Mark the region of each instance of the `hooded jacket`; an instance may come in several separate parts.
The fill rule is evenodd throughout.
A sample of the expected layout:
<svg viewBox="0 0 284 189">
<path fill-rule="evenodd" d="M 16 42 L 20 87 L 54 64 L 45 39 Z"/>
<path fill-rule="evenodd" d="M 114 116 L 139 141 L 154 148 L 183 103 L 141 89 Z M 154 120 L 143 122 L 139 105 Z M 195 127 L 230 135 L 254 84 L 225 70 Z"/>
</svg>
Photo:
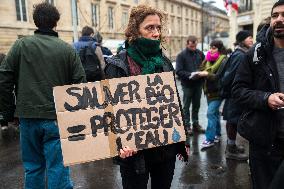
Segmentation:
<svg viewBox="0 0 284 189">
<path fill-rule="evenodd" d="M 240 118 L 238 125 L 238 129 L 239 133 L 253 144 L 258 145 L 270 149 L 273 144 L 276 137 L 276 131 L 279 121 L 277 121 L 277 113 L 268 106 L 268 98 L 272 93 L 279 92 L 280 89 L 279 84 L 279 78 L 275 61 L 272 53 L 274 44 L 273 43 L 273 38 L 270 27 L 267 26 L 261 30 L 257 37 L 257 43 L 248 52 L 245 56 L 244 61 L 239 66 L 233 83 L 232 94 L 236 101 L 236 102 L 240 104 L 244 110 Z"/>
</svg>

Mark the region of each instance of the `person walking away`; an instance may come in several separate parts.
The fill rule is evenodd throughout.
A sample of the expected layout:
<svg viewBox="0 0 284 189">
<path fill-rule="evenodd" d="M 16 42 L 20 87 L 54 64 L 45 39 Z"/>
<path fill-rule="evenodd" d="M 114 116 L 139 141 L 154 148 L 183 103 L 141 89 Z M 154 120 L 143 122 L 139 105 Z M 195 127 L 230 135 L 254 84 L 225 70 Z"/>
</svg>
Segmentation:
<svg viewBox="0 0 284 189">
<path fill-rule="evenodd" d="M 33 15 L 34 22 L 37 28 L 32 36 L 23 37 L 15 42 L 0 67 L 0 112 L 7 111 L 11 111 L 9 116 L 13 117 L 14 109 L 10 108 L 14 105 L 14 100 L 10 101 L 15 85 L 16 102 L 15 117 L 18 117 L 20 122 L 20 134 L 21 152 L 25 175 L 24 189 L 41 189 L 45 188 L 54 189 L 69 189 L 73 188 L 68 167 L 64 167 L 58 126 L 57 125 L 55 108 L 53 96 L 53 87 L 78 83 L 85 82 L 85 74 L 78 55 L 70 45 L 58 38 L 58 34 L 55 29 L 60 18 L 60 15 L 56 7 L 48 3 L 41 3 L 34 6 Z"/>
<path fill-rule="evenodd" d="M 203 53 L 196 48 L 198 42 L 196 36 L 189 36 L 187 40 L 186 48 L 181 52 L 177 55 L 176 64 L 176 73 L 181 80 L 181 82 L 183 93 L 183 110 L 186 129 L 186 133 L 189 135 L 193 135 L 193 131 L 197 133 L 204 133 L 205 131 L 199 124 L 199 120 L 198 113 L 199 115 L 200 102 L 202 91 L 202 85 L 204 80 L 204 76 L 200 70 L 200 67 L 205 57 Z M 191 118 L 192 120 L 192 128 L 191 130 L 190 115 L 190 105 L 192 104 Z"/>
<path fill-rule="evenodd" d="M 5 115 L 4 117 L 4 115 L 0 115 L 0 120 L 1 130 L 2 136 L 3 134 L 5 135 L 7 134 L 8 128 L 8 121 L 4 120 Z M 0 53 L 0 66 L 3 61 L 6 55 L 2 53 Z"/>
<path fill-rule="evenodd" d="M 139 5 L 139 6 L 132 8 L 128 25 L 125 32 L 126 40 L 126 49 L 120 51 L 120 53 L 106 60 L 108 61 L 105 71 L 108 78 L 116 78 L 165 72 L 174 70 L 169 59 L 163 54 L 160 46 L 164 39 L 162 33 L 167 30 L 163 25 L 166 19 L 165 14 L 158 10 L 146 5 Z M 122 184 L 124 189 L 147 189 L 147 185 L 150 174 L 151 178 L 151 189 L 170 189 L 174 173 L 176 158 L 176 154 L 182 154 L 185 161 L 187 158 L 184 142 L 177 143 L 144 150 L 136 152 L 126 146 L 120 149 L 120 155 L 116 158 L 116 162 L 120 165 L 120 171 L 122 179 Z"/>
<path fill-rule="evenodd" d="M 206 96 L 208 105 L 207 116 L 208 122 L 206 132 L 205 131 L 206 138 L 201 145 L 201 149 L 203 150 L 208 148 L 214 146 L 214 143 L 218 143 L 220 141 L 221 131 L 220 115 L 219 108 L 221 104 L 222 100 L 219 93 L 218 78 L 217 79 L 216 74 L 219 68 L 223 61 L 226 61 L 227 56 L 226 55 L 226 50 L 224 46 L 222 41 L 218 40 L 213 40 L 210 44 L 210 49 L 206 56 L 206 60 L 202 66 L 202 69 L 207 73 L 204 75 L 207 75 L 204 84 L 204 92 Z"/>
<path fill-rule="evenodd" d="M 97 32 L 94 37 L 95 41 L 96 41 L 96 45 L 100 47 L 102 51 L 103 56 L 106 63 L 106 59 L 112 56 L 113 56 L 113 54 L 110 49 L 104 46 L 103 45 L 102 43 L 103 39 L 102 35 L 98 32 Z"/>
<path fill-rule="evenodd" d="M 236 146 L 237 127 L 238 121 L 240 116 L 242 112 L 242 108 L 237 104 L 235 102 L 234 98 L 232 98 L 231 93 L 232 84 L 238 67 L 240 63 L 244 61 L 245 57 L 245 53 L 253 46 L 253 40 L 252 35 L 248 30 L 243 30 L 238 32 L 236 36 L 235 50 L 227 62 L 226 69 L 223 76 L 220 80 L 222 90 L 221 91 L 221 96 L 225 98 L 225 101 L 223 109 L 223 119 L 226 120 L 227 144 L 225 152 L 226 159 L 230 159 L 244 161 L 248 159 L 248 156 L 244 153 L 245 151 L 244 146 Z"/>
<path fill-rule="evenodd" d="M 85 71 L 87 81 L 90 82 L 99 81 L 105 78 L 104 70 L 105 68 L 105 60 L 104 60 L 102 51 L 101 47 L 96 45 L 96 42 L 94 36 L 95 34 L 93 28 L 88 26 L 86 26 L 82 28 L 82 35 L 79 39 L 79 41 L 73 43 L 73 46 L 76 50 L 79 55 Z"/>
<path fill-rule="evenodd" d="M 284 0 L 278 0 L 273 6 L 271 12 L 271 17 L 270 26 L 266 26 L 257 34 L 257 42 L 247 53 L 244 60 L 239 66 L 233 83 L 232 94 L 236 101 L 241 105 L 244 110 L 239 120 L 238 127 L 238 133 L 249 141 L 249 162 L 253 187 L 255 189 L 267 189 L 271 183 L 284 158 L 284 115 L 283 111 L 284 103 L 284 64 L 283 60 L 284 48 Z"/>
</svg>

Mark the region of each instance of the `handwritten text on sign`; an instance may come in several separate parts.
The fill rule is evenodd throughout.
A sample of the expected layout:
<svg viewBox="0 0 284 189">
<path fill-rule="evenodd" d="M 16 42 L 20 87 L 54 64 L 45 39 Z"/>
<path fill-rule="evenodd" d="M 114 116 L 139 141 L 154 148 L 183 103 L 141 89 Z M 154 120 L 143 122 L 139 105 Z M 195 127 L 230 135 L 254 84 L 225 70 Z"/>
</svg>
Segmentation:
<svg viewBox="0 0 284 189">
<path fill-rule="evenodd" d="M 117 155 L 117 151 L 124 146 L 128 146 L 134 149 L 145 149 L 178 142 L 186 140 L 185 139 L 183 126 L 176 88 L 172 72 L 165 72 L 167 73 L 154 74 L 143 76 L 138 76 L 121 78 L 106 80 L 100 82 L 63 86 L 54 88 L 54 94 L 64 160 L 65 165 L 73 164 L 111 157 Z"/>
</svg>

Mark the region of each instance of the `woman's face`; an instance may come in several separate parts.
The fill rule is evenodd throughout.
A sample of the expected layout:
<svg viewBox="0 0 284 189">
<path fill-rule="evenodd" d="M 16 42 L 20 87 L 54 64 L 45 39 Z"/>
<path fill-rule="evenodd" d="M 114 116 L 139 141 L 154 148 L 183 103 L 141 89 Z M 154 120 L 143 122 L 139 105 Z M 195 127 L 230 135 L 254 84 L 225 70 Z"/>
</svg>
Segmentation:
<svg viewBox="0 0 284 189">
<path fill-rule="evenodd" d="M 210 49 L 210 53 L 213 54 L 217 53 L 218 52 L 218 48 L 214 46 L 211 46 Z"/>
<path fill-rule="evenodd" d="M 159 40 L 161 32 L 161 24 L 160 17 L 157 15 L 148 15 L 144 20 L 139 26 L 139 32 L 140 36 L 145 38 L 155 40 Z"/>
<path fill-rule="evenodd" d="M 246 38 L 243 42 L 246 47 L 249 48 L 253 46 L 253 38 L 250 36 Z"/>
</svg>

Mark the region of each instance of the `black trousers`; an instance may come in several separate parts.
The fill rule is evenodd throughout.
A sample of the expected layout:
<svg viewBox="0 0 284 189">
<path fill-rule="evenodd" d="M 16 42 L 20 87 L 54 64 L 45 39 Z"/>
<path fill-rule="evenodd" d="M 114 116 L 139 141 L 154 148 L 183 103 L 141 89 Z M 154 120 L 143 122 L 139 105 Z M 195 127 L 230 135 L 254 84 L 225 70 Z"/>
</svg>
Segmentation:
<svg viewBox="0 0 284 189">
<path fill-rule="evenodd" d="M 163 162 L 145 162 L 145 171 L 142 172 L 144 173 L 137 173 L 136 169 L 135 168 L 132 164 L 126 165 L 121 165 L 120 168 L 121 175 L 122 179 L 123 189 L 147 189 L 147 185 L 149 177 L 149 173 L 151 177 L 151 189 L 170 189 L 174 173 L 176 157 L 173 158 Z"/>
<path fill-rule="evenodd" d="M 249 157 L 249 161 L 253 186 L 253 189 L 268 189 L 274 177 L 284 158 L 284 143 L 282 142 L 276 141 L 273 146 L 271 152 L 266 149 L 260 146 L 255 145 L 251 143 L 250 142 Z"/>
<path fill-rule="evenodd" d="M 284 161 L 282 161 L 282 163 L 278 169 L 270 185 L 270 188 L 268 189 L 282 189 L 284 185 Z"/>
</svg>

